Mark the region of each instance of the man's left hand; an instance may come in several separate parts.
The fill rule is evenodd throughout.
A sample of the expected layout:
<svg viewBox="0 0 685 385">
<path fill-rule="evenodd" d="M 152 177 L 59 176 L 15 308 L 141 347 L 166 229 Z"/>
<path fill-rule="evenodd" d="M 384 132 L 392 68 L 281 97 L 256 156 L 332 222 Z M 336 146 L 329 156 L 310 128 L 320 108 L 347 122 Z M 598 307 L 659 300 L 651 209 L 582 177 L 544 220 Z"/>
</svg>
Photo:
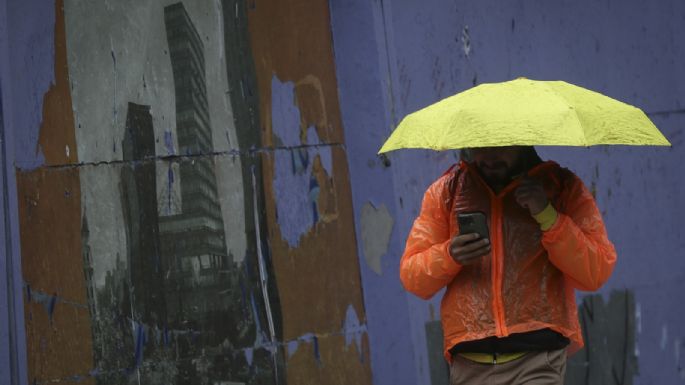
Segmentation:
<svg viewBox="0 0 685 385">
<path fill-rule="evenodd" d="M 549 203 L 548 199 L 543 186 L 539 180 L 526 177 L 521 181 L 520 185 L 515 192 L 515 196 L 518 203 L 523 207 L 529 210 L 531 215 L 536 215 L 543 211 Z"/>
</svg>

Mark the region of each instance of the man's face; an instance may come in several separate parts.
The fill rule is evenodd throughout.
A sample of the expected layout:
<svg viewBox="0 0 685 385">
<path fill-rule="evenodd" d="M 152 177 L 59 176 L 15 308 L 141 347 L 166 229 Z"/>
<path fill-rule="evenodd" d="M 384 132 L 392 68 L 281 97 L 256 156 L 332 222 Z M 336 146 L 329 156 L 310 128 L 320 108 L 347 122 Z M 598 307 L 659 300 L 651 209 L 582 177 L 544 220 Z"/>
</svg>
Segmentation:
<svg viewBox="0 0 685 385">
<path fill-rule="evenodd" d="M 507 147 L 491 147 L 470 149 L 470 155 L 472 160 L 484 178 L 489 182 L 499 184 L 505 184 L 509 182 L 513 172 L 515 172 L 521 162 L 523 154 L 523 147 L 515 146 Z"/>
</svg>

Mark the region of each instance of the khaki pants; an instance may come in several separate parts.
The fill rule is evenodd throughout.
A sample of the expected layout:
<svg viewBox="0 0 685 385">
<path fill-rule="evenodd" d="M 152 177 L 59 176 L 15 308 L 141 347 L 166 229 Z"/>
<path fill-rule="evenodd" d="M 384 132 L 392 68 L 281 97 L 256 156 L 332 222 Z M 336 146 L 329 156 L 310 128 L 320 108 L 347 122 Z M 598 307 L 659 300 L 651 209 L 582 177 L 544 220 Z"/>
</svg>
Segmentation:
<svg viewBox="0 0 685 385">
<path fill-rule="evenodd" d="M 450 385 L 563 385 L 564 376 L 566 368 L 566 349 L 551 351 L 531 352 L 516 360 L 502 364 L 482 364 L 471 361 L 458 355 L 454 355 L 450 370 Z"/>
</svg>

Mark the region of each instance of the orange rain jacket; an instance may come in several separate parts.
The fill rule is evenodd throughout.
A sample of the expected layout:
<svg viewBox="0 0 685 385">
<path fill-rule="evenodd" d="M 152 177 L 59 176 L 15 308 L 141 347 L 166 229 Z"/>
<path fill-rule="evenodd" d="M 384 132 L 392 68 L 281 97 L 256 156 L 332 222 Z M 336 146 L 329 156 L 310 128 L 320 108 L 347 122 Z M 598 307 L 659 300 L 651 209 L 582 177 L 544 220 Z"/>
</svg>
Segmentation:
<svg viewBox="0 0 685 385">
<path fill-rule="evenodd" d="M 543 232 L 527 210 L 517 204 L 514 194 L 519 182 L 514 181 L 496 196 L 472 165 L 462 162 L 430 186 L 425 194 L 420 214 L 410 232 L 400 266 L 400 279 L 407 290 L 424 299 L 428 299 L 441 289 L 447 287 L 441 303 L 441 317 L 444 335 L 445 358 L 451 362 L 449 349 L 460 342 L 482 339 L 491 336 L 504 337 L 511 334 L 549 328 L 562 334 L 571 340 L 570 353 L 583 347 L 582 335 L 578 320 L 574 290 L 595 291 L 609 278 L 616 260 L 616 252 L 606 233 L 602 219 L 591 194 L 577 176 L 553 162 L 541 163 L 528 172 L 529 176 L 542 181 L 548 197 L 559 215 L 552 228 Z M 456 212 L 483 211 L 489 219 L 491 252 L 474 265 L 462 266 L 452 259 L 448 250 L 452 237 L 459 233 L 456 218 Z"/>
</svg>

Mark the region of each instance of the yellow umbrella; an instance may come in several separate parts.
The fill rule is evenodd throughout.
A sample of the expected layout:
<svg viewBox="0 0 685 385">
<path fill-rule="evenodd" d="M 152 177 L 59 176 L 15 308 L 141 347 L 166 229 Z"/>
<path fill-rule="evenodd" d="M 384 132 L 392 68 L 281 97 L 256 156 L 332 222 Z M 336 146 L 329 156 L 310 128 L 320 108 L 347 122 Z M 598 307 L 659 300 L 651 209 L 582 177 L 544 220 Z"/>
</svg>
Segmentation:
<svg viewBox="0 0 685 385">
<path fill-rule="evenodd" d="M 507 82 L 483 84 L 447 98 L 405 117 L 378 153 L 383 153 L 404 148 L 422 148 L 438 150 L 519 145 L 556 145 L 579 146 L 604 145 L 649 145 L 670 146 L 669 142 L 640 109 L 595 92 L 561 81 L 538 81 L 521 78 Z"/>
</svg>

